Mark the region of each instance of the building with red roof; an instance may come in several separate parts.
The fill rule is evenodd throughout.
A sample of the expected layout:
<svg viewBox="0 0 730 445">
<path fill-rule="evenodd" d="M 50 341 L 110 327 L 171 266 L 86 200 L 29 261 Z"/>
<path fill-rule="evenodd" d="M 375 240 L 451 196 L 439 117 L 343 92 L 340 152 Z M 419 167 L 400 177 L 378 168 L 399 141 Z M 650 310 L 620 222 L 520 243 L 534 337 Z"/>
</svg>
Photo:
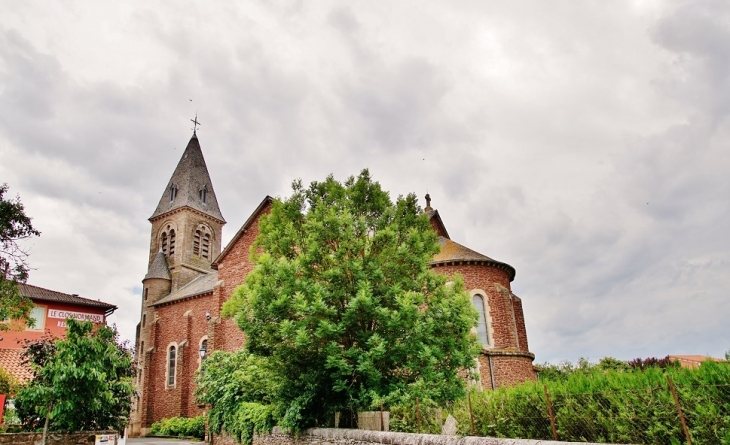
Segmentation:
<svg viewBox="0 0 730 445">
<path fill-rule="evenodd" d="M 105 324 L 107 317 L 117 309 L 115 305 L 82 297 L 76 294 L 68 294 L 28 284 L 19 284 L 20 294 L 32 300 L 35 306 L 31 312 L 31 316 L 35 321 L 32 328 L 19 321 L 11 323 L 11 331 L 0 332 L 0 367 L 12 375 L 21 382 L 28 380 L 32 376 L 30 370 L 22 364 L 23 342 L 37 340 L 48 334 L 58 337 L 64 337 L 66 332 L 66 319 L 71 318 L 88 321 L 98 324 Z"/>
</svg>

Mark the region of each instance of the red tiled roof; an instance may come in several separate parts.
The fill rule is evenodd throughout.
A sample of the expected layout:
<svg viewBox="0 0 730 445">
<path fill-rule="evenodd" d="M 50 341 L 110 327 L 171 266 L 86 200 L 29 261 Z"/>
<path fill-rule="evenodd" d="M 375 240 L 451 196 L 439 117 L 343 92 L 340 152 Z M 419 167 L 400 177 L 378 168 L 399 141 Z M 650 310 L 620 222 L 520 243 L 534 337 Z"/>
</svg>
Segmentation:
<svg viewBox="0 0 730 445">
<path fill-rule="evenodd" d="M 108 312 L 116 310 L 118 306 L 96 300 L 87 299 L 74 294 L 67 294 L 39 287 L 21 283 L 19 286 L 21 294 L 26 297 L 36 300 L 58 302 L 90 307 L 94 307 L 101 308 Z"/>
<path fill-rule="evenodd" d="M 682 367 L 691 369 L 698 368 L 703 361 L 711 360 L 717 362 L 724 362 L 725 360 L 703 355 L 669 355 L 669 358 L 678 361 Z"/>
<path fill-rule="evenodd" d="M 29 367 L 23 364 L 23 360 L 22 355 L 24 351 L 23 349 L 0 349 L 0 368 L 15 377 L 19 383 L 23 383 L 33 378 L 33 373 Z"/>
</svg>

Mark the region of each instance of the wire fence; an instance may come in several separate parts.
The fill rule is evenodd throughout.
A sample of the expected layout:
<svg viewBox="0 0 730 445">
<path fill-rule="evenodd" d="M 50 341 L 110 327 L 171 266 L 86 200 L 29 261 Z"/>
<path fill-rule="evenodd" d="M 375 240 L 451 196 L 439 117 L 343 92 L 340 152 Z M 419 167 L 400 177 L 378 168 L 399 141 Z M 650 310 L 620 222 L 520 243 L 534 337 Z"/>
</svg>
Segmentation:
<svg viewBox="0 0 730 445">
<path fill-rule="evenodd" d="M 626 444 L 649 444 L 730 445 L 730 382 L 710 385 L 676 385 L 668 375 L 665 383 L 638 389 L 581 392 L 550 391 L 547 386 L 537 385 L 522 393 L 493 391 L 471 392 L 466 400 L 444 407 L 426 406 L 417 400 L 411 405 L 391 408 L 389 426 L 391 431 L 397 431 L 529 439 Z"/>
</svg>

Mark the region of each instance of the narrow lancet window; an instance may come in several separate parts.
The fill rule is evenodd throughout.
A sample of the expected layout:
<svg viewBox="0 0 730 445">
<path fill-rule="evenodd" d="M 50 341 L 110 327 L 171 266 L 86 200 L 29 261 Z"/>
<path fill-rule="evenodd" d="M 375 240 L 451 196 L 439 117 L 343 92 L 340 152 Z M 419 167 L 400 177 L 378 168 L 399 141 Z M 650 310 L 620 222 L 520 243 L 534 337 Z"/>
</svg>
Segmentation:
<svg viewBox="0 0 730 445">
<path fill-rule="evenodd" d="M 170 198 L 170 202 L 172 203 L 176 197 L 177 193 L 177 188 L 174 184 L 170 186 L 169 192 Z"/>
<path fill-rule="evenodd" d="M 477 312 L 479 316 L 477 323 L 477 335 L 481 345 L 485 347 L 489 345 L 488 330 L 484 301 L 482 295 L 474 295 L 472 298 L 472 303 Z"/>
<path fill-rule="evenodd" d="M 176 346 L 170 345 L 168 352 L 168 386 L 174 386 L 176 379 Z"/>
<path fill-rule="evenodd" d="M 208 187 L 204 186 L 200 189 L 199 193 L 200 195 L 200 199 L 203 204 L 207 204 L 207 188 Z"/>
<path fill-rule="evenodd" d="M 163 253 L 163 254 L 168 255 L 168 238 L 167 233 L 163 232 L 161 236 L 161 249 Z"/>
</svg>

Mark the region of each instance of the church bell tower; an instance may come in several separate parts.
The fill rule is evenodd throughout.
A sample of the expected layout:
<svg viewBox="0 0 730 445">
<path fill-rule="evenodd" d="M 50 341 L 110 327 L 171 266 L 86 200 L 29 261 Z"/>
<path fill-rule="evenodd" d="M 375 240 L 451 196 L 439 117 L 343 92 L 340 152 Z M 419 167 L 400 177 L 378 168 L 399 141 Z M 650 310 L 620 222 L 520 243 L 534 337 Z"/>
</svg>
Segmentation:
<svg viewBox="0 0 730 445">
<path fill-rule="evenodd" d="M 149 220 L 152 224 L 149 257 L 148 277 L 153 278 L 164 275 L 160 258 L 164 257 L 169 272 L 170 288 L 168 292 L 174 292 L 202 274 L 211 272 L 210 266 L 215 257 L 220 254 L 222 229 L 225 221 L 221 213 L 197 135 L 194 133 L 169 181 L 155 210 Z M 163 290 L 155 287 L 155 300 L 162 297 Z"/>
</svg>

